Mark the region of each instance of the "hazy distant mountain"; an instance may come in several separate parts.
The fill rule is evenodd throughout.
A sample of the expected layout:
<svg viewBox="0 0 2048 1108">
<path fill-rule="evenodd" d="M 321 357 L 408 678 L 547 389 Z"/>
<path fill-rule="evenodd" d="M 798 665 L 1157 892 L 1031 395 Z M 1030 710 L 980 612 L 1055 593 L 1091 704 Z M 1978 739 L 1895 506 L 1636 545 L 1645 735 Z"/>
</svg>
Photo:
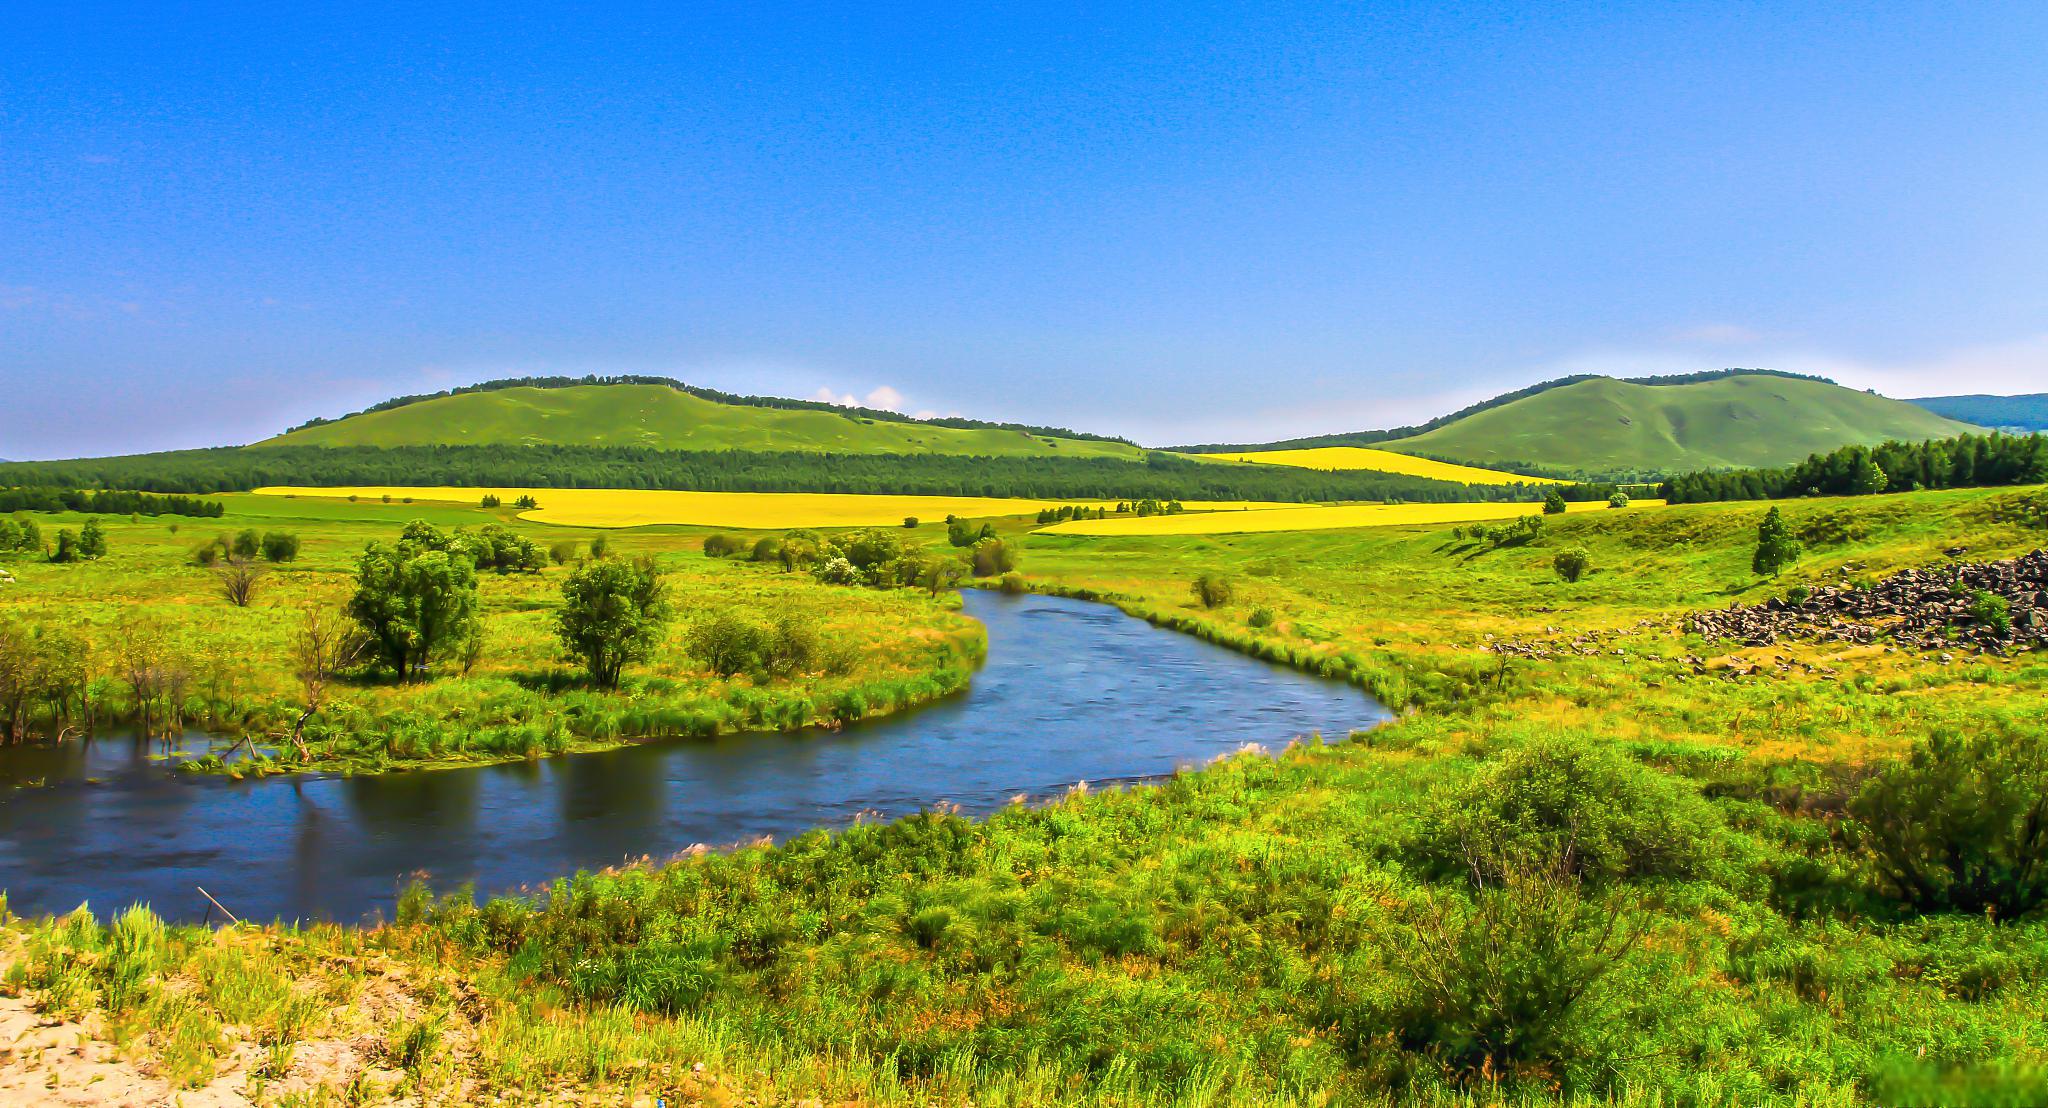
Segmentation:
<svg viewBox="0 0 2048 1108">
<path fill-rule="evenodd" d="M 2009 430 L 2048 431 L 2048 393 L 2007 396 L 1977 394 L 1914 399 L 1907 402 L 1949 418 L 1984 426 Z"/>
</svg>

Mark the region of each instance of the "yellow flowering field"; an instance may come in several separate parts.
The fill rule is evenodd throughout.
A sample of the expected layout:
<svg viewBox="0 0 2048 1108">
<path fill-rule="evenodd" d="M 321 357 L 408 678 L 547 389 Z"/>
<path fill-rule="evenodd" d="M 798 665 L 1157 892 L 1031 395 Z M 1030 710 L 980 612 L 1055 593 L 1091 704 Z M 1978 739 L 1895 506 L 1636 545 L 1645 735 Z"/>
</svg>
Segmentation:
<svg viewBox="0 0 2048 1108">
<path fill-rule="evenodd" d="M 1469 484 L 1563 484 L 1569 482 L 1437 461 L 1384 450 L 1356 447 L 1327 447 L 1310 449 L 1289 449 L 1207 455 L 1211 457 L 1242 462 L 1283 465 L 1320 470 L 1364 470 L 1399 474 Z"/>
<path fill-rule="evenodd" d="M 477 504 L 485 494 L 497 495 L 508 508 L 520 496 L 532 495 L 540 507 L 520 514 L 524 520 L 557 525 L 612 528 L 664 524 L 760 529 L 897 525 L 913 515 L 924 522 L 941 521 L 948 515 L 976 518 L 1030 514 L 1068 504 L 1098 505 L 1106 502 L 944 496 L 526 488 L 402 487 L 314 487 L 274 486 L 253 490 L 259 495 L 403 500 Z M 1193 512 L 1247 509 L 1302 510 L 1301 506 L 1263 502 L 1200 502 L 1184 505 Z"/>
<path fill-rule="evenodd" d="M 1078 520 L 1048 526 L 1037 533 L 1102 536 L 1198 535 L 1321 530 L 1412 524 L 1435 524 L 1488 521 L 1541 513 L 1541 503 L 1366 504 L 1338 506 L 1312 506 L 1278 510 L 1265 509 L 1146 517 L 1120 517 L 1097 520 Z M 1567 510 L 1575 512 L 1615 510 L 1603 502 L 1571 503 Z M 1624 512 L 1664 505 L 1662 500 L 1635 500 Z"/>
</svg>

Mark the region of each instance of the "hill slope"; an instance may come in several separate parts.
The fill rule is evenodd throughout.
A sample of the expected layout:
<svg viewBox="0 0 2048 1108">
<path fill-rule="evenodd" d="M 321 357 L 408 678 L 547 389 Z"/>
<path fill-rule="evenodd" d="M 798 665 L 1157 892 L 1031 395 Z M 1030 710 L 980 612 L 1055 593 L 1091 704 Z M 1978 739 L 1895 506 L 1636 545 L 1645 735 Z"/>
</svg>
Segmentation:
<svg viewBox="0 0 2048 1108">
<path fill-rule="evenodd" d="M 364 446 L 489 445 L 618 446 L 676 450 L 804 451 L 849 454 L 946 454 L 955 455 L 1143 458 L 1143 451 L 1126 443 L 1097 439 L 1065 438 L 1008 428 L 947 426 L 904 419 L 890 419 L 823 407 L 780 407 L 719 401 L 663 384 L 612 383 L 550 387 L 517 386 L 426 398 L 296 429 L 258 445 L 342 447 Z"/>
<path fill-rule="evenodd" d="M 2043 431 L 2048 429 L 2048 393 L 2007 396 L 1978 394 L 1912 399 L 1907 402 L 1945 417 L 1991 428 Z"/>
<path fill-rule="evenodd" d="M 1382 448 L 1479 464 L 1532 464 L 1578 472 L 1673 471 L 1784 465 L 1848 444 L 1947 437 L 1975 429 L 1916 406 L 1818 380 L 1766 374 L 1738 374 L 1685 383 L 1655 384 L 1600 378 L 1580 381 L 1486 409 L 1424 433 L 1382 444 Z"/>
</svg>

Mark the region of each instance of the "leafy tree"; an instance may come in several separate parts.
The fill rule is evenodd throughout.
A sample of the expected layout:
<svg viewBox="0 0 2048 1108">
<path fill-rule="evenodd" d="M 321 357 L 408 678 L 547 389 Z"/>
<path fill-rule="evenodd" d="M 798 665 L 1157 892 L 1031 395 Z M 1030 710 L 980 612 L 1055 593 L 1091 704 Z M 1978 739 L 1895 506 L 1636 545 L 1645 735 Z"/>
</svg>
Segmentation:
<svg viewBox="0 0 2048 1108">
<path fill-rule="evenodd" d="M 1631 501 L 1627 495 L 1620 491 L 1615 491 L 1608 499 L 1607 506 L 1611 509 L 1624 509 L 1628 507 Z"/>
<path fill-rule="evenodd" d="M 487 493 L 481 497 L 480 506 L 487 509 L 492 509 L 500 507 L 502 503 L 501 498 L 495 494 Z"/>
<path fill-rule="evenodd" d="M 550 560 L 557 565 L 565 564 L 575 557 L 581 544 L 573 540 L 559 540 L 551 545 L 548 552 Z"/>
<path fill-rule="evenodd" d="M 1569 583 L 1575 583 L 1590 569 L 1590 560 L 1587 552 L 1580 548 L 1569 548 L 1558 553 L 1553 560 L 1553 569 L 1560 578 Z"/>
<path fill-rule="evenodd" d="M 82 559 L 78 534 L 70 529 L 58 529 L 55 546 L 49 556 L 50 561 L 56 563 L 74 563 Z"/>
<path fill-rule="evenodd" d="M 774 536 L 767 536 L 756 541 L 751 550 L 750 560 L 757 563 L 768 563 L 780 561 L 784 540 Z"/>
<path fill-rule="evenodd" d="M 921 525 L 918 517 L 914 516 L 906 516 L 903 521 L 904 528 L 909 529 L 914 529 Z"/>
<path fill-rule="evenodd" d="M 594 559 L 604 558 L 610 553 L 610 541 L 608 536 L 601 534 L 592 538 L 589 545 L 589 556 Z"/>
<path fill-rule="evenodd" d="M 744 541 L 733 535 L 722 533 L 717 533 L 704 537 L 702 548 L 705 555 L 711 558 L 726 558 L 747 548 Z"/>
<path fill-rule="evenodd" d="M 1197 577 L 1192 585 L 1192 592 L 1204 608 L 1215 608 L 1228 605 L 1234 599 L 1234 587 L 1232 581 L 1225 575 L 1214 573 L 1204 573 Z"/>
<path fill-rule="evenodd" d="M 300 539 L 295 533 L 275 532 L 265 532 L 261 541 L 262 556 L 270 562 L 277 563 L 295 561 L 300 550 Z"/>
<path fill-rule="evenodd" d="M 466 553 L 455 550 L 449 536 L 424 522 L 416 521 L 408 526 L 396 546 L 372 542 L 357 561 L 357 590 L 347 606 L 348 614 L 362 626 L 379 658 L 403 678 L 410 679 L 428 674 L 436 658 L 474 638 L 480 620 L 476 570 Z"/>
<path fill-rule="evenodd" d="M 953 547 L 964 548 L 971 547 L 981 540 L 994 537 L 995 530 L 992 524 L 984 523 L 977 526 L 967 519 L 948 518 L 948 541 Z"/>
<path fill-rule="evenodd" d="M 768 633 L 765 655 L 767 667 L 772 674 L 785 677 L 807 672 L 816 668 L 824 655 L 823 639 L 813 619 L 786 611 L 776 618 Z"/>
<path fill-rule="evenodd" d="M 81 558 L 88 560 L 95 560 L 105 556 L 107 552 L 107 546 L 103 530 L 97 519 L 88 518 L 84 523 L 79 536 L 78 551 Z"/>
<path fill-rule="evenodd" d="M 1753 571 L 1760 575 L 1774 576 L 1798 560 L 1802 549 L 1785 522 L 1778 507 L 1772 506 L 1759 525 L 1758 542 L 1753 558 Z"/>
<path fill-rule="evenodd" d="M 565 580 L 562 587 L 563 602 L 556 615 L 556 633 L 565 648 L 583 661 L 593 683 L 603 688 L 617 688 L 624 665 L 649 657 L 672 613 L 665 587 L 651 559 L 641 558 L 628 562 L 622 559 L 600 559 L 585 563 Z"/>
<path fill-rule="evenodd" d="M 1866 451 L 1856 455 L 1848 482 L 1850 495 L 1870 495 L 1885 492 L 1889 479 L 1884 471 Z"/>
<path fill-rule="evenodd" d="M 1861 841 L 1876 870 L 1881 888 L 1905 904 L 1923 912 L 1993 913 L 1998 919 L 2015 920 L 2048 904 L 2048 745 L 2038 733 L 2002 729 L 1968 736 L 1939 731 L 1907 759 L 1893 764 L 1865 784 L 1849 803 Z"/>
<path fill-rule="evenodd" d="M 1546 490 L 1543 503 L 1544 514 L 1563 514 L 1568 510 L 1568 506 L 1560 491 L 1554 485 Z"/>
<path fill-rule="evenodd" d="M 228 551 L 236 558 L 244 560 L 254 560 L 260 554 L 261 538 L 254 529 L 245 529 L 234 535 Z"/>
</svg>

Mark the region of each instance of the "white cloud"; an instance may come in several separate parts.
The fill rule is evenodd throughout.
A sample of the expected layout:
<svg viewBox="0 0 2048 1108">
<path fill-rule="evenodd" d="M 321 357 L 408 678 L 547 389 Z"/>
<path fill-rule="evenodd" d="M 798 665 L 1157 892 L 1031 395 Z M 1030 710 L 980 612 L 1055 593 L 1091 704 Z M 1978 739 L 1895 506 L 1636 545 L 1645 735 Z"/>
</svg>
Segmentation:
<svg viewBox="0 0 2048 1108">
<path fill-rule="evenodd" d="M 902 394 L 894 388 L 885 385 L 876 388 L 868 393 L 865 399 L 865 405 L 870 408 L 894 411 L 901 411 L 904 401 Z"/>
</svg>

